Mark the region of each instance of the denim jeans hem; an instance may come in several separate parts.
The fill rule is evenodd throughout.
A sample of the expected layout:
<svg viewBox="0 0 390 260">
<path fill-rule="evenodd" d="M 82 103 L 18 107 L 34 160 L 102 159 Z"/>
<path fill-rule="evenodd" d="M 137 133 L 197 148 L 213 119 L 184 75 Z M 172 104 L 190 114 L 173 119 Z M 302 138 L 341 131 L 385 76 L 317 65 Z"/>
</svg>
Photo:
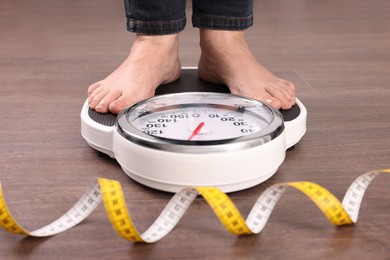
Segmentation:
<svg viewBox="0 0 390 260">
<path fill-rule="evenodd" d="M 133 19 L 127 19 L 126 24 L 127 22 L 127 31 L 147 35 L 163 35 L 174 34 L 178 33 L 184 29 L 186 25 L 186 18 L 185 16 L 182 18 L 177 20 L 165 21 L 144 21 Z"/>
<path fill-rule="evenodd" d="M 240 30 L 245 30 L 253 25 L 253 15 L 245 17 L 229 17 L 221 16 L 201 15 L 192 15 L 192 21 L 193 27 L 209 29 L 222 30 L 233 30 L 231 31 Z"/>
</svg>

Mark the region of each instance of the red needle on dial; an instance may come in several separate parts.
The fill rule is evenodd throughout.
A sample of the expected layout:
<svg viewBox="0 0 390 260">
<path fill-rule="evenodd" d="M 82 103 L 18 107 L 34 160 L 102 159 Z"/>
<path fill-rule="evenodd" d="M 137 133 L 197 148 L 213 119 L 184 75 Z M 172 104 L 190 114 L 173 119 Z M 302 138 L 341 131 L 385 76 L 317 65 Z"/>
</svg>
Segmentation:
<svg viewBox="0 0 390 260">
<path fill-rule="evenodd" d="M 188 141 L 192 140 L 192 138 L 196 136 L 201 130 L 202 128 L 205 124 L 204 122 L 201 122 L 194 130 L 188 139 L 187 139 Z"/>
</svg>

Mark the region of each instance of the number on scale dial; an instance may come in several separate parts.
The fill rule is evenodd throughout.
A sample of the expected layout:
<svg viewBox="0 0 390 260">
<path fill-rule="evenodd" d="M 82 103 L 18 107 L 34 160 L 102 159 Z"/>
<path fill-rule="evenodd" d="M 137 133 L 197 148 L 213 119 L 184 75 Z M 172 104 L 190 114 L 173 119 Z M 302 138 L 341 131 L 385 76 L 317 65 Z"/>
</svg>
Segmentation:
<svg viewBox="0 0 390 260">
<path fill-rule="evenodd" d="M 146 115 L 141 116 L 132 121 L 132 125 L 139 130 L 150 135 L 179 140 L 203 140 L 207 141 L 212 140 L 217 140 L 230 139 L 254 133 L 262 129 L 268 125 L 268 120 L 248 111 L 245 112 L 233 107 L 216 107 L 206 104 L 202 104 L 197 106 L 185 108 L 168 108 L 165 110 L 152 113 L 146 113 Z"/>
</svg>

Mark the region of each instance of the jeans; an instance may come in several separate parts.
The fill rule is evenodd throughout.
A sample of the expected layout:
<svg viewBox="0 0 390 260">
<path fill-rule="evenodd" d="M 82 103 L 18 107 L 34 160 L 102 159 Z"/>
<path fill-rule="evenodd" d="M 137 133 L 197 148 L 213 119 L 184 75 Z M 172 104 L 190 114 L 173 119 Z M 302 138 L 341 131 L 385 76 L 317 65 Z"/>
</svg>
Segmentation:
<svg viewBox="0 0 390 260">
<path fill-rule="evenodd" d="M 174 34 L 184 30 L 186 23 L 186 17 L 185 10 L 186 0 L 124 0 L 125 4 L 127 27 L 127 31 L 148 35 L 159 35 Z M 193 7 L 192 20 L 193 27 L 220 30 L 230 30 L 234 31 L 246 29 L 253 25 L 253 0 L 192 0 Z"/>
</svg>

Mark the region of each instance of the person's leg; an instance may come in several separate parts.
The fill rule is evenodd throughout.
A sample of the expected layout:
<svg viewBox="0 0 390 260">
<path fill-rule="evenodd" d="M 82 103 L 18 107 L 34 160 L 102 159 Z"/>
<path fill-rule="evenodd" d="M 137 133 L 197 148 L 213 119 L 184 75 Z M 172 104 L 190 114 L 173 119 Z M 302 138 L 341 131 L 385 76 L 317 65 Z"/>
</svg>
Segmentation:
<svg viewBox="0 0 390 260">
<path fill-rule="evenodd" d="M 272 106 L 278 109 L 289 109 L 295 102 L 295 87 L 291 82 L 277 77 L 260 64 L 255 58 L 249 49 L 244 36 L 244 31 L 251 26 L 253 22 L 252 11 L 252 0 L 244 0 L 240 1 L 232 0 L 193 0 L 193 16 L 192 18 L 193 26 L 200 28 L 200 44 L 202 52 L 199 62 L 198 69 L 199 76 L 203 79 L 207 81 L 226 84 L 232 93 L 257 99 L 268 103 Z"/>
<path fill-rule="evenodd" d="M 137 33 L 137 35 L 128 57 L 117 69 L 104 79 L 93 84 L 88 89 L 88 96 L 89 106 L 98 112 L 105 113 L 109 111 L 116 114 L 120 112 L 123 108 L 141 100 L 153 96 L 156 88 L 161 84 L 165 84 L 177 80 L 180 76 L 180 62 L 178 57 L 179 43 L 178 33 L 185 28 L 185 0 L 125 0 L 125 5 L 128 31 Z"/>
</svg>

